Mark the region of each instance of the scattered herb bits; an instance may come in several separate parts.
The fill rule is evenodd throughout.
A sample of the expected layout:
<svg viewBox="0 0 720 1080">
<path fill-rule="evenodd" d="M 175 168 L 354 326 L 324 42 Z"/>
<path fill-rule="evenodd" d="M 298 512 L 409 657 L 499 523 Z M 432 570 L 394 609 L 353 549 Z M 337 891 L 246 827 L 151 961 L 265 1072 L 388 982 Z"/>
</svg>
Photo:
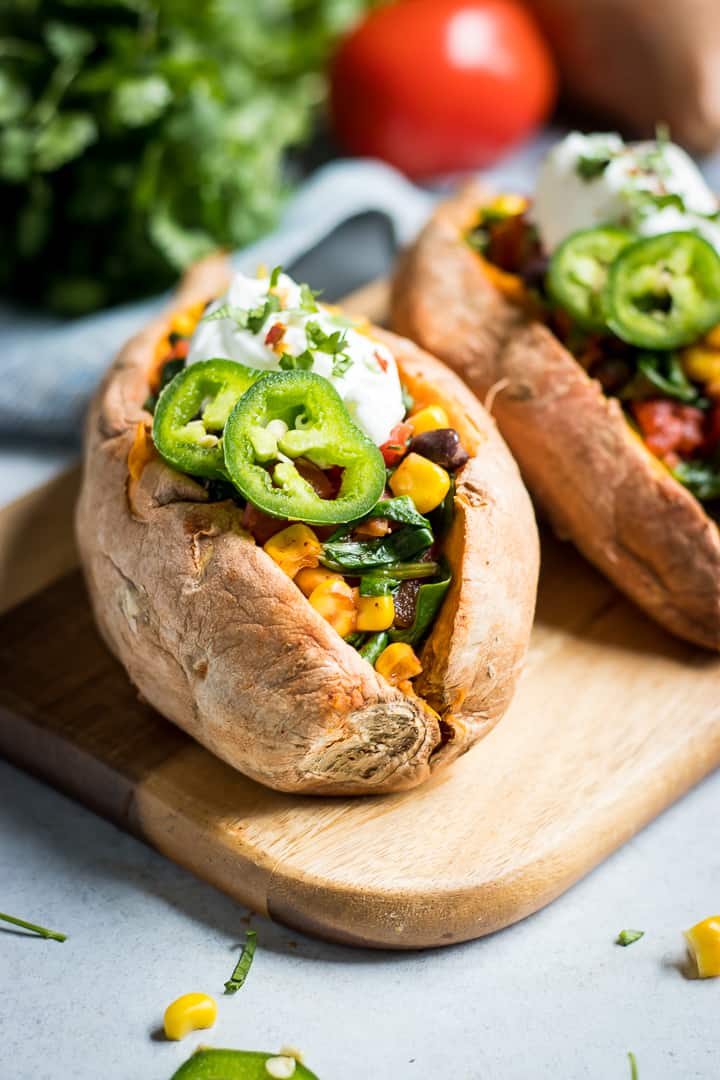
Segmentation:
<svg viewBox="0 0 720 1080">
<path fill-rule="evenodd" d="M 628 1058 L 630 1065 L 630 1074 L 631 1080 L 639 1080 L 639 1076 L 637 1064 L 635 1056 L 633 1052 L 628 1052 Z"/>
<path fill-rule="evenodd" d="M 229 980 L 225 981 L 225 993 L 230 995 L 236 993 L 243 985 L 246 979 L 253 961 L 257 942 L 257 933 L 251 929 L 246 932 L 246 941 L 239 959 Z"/>
<path fill-rule="evenodd" d="M 36 925 L 4 913 L 0 913 L 0 920 L 36 934 L 42 938 L 63 942 L 67 939 L 67 935 Z"/>
<path fill-rule="evenodd" d="M 616 944 L 626 947 L 637 941 L 644 936 L 644 931 L 628 929 L 622 929 L 619 933 L 616 939 Z"/>
</svg>

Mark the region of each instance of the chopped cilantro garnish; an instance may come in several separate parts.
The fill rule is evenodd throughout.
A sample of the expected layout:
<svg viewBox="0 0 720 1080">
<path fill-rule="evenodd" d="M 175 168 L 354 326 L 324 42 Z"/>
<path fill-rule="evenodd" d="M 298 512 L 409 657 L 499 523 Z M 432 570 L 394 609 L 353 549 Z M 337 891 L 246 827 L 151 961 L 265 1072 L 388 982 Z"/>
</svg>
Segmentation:
<svg viewBox="0 0 720 1080">
<path fill-rule="evenodd" d="M 202 317 L 201 321 L 204 322 L 216 321 L 224 319 L 233 319 L 237 324 L 239 328 L 246 328 L 248 313 L 247 309 L 232 306 L 226 303 Z"/>
<path fill-rule="evenodd" d="M 280 358 L 279 365 L 282 370 L 309 370 L 313 368 L 314 358 L 310 350 L 306 349 L 302 353 L 295 355 L 285 352 Z"/>
<path fill-rule="evenodd" d="M 47 929 L 47 928 L 37 925 L 7 914 L 0 913 L 0 920 L 36 934 L 44 938 L 63 942 L 67 939 L 67 935 Z"/>
<path fill-rule="evenodd" d="M 246 979 L 252 963 L 256 948 L 257 938 L 256 932 L 249 929 L 246 933 L 246 940 L 242 952 L 229 980 L 225 982 L 225 994 L 233 994 L 242 987 Z"/>
<path fill-rule="evenodd" d="M 339 353 L 334 357 L 332 367 L 332 376 L 337 377 L 343 377 L 352 364 L 352 358 L 346 353 Z"/>
<path fill-rule="evenodd" d="M 630 945 L 644 936 L 644 931 L 633 930 L 629 929 L 622 929 L 619 933 L 616 939 L 616 943 L 622 946 L 626 946 Z"/>
<path fill-rule="evenodd" d="M 316 301 L 322 290 L 314 291 L 308 284 L 304 283 L 300 285 L 300 306 L 301 310 L 307 313 L 315 313 L 319 310 Z"/>
<path fill-rule="evenodd" d="M 587 181 L 595 179 L 603 173 L 611 161 L 611 156 L 606 153 L 601 153 L 594 155 L 584 155 L 577 159 L 575 168 L 577 173 L 582 179 Z"/>
</svg>

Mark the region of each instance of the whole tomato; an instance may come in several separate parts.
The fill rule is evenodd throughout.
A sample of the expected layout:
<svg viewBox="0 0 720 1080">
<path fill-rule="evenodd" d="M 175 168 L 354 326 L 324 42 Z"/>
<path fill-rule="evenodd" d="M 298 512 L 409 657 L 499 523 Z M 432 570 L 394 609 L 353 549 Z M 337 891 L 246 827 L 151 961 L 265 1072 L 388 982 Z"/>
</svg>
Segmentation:
<svg viewBox="0 0 720 1080">
<path fill-rule="evenodd" d="M 556 77 L 551 55 L 531 15 L 517 0 L 399 0 L 373 10 L 342 43 L 331 66 L 331 114 L 336 134 L 345 148 L 359 155 L 381 157 L 413 177 L 421 177 L 489 164 L 546 118 L 556 98 Z"/>
</svg>

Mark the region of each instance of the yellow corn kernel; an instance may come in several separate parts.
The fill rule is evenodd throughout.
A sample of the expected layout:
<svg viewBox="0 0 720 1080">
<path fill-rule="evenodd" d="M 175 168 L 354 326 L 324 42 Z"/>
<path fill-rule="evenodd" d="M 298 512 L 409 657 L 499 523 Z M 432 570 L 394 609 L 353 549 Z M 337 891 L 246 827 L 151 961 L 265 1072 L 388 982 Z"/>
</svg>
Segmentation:
<svg viewBox="0 0 720 1080">
<path fill-rule="evenodd" d="M 389 595 L 371 597 L 358 597 L 357 631 L 381 631 L 389 628 L 393 623 L 395 615 L 393 597 Z"/>
<path fill-rule="evenodd" d="M 704 383 L 714 382 L 720 380 L 720 350 L 701 345 L 695 345 L 682 350 L 682 362 L 685 372 L 690 379 Z"/>
<path fill-rule="evenodd" d="M 322 546 L 315 533 L 306 524 L 296 523 L 284 529 L 269 539 L 264 545 L 264 550 L 290 578 L 294 578 L 300 570 L 306 567 L 316 567 L 319 562 L 319 556 L 322 550 Z"/>
<path fill-rule="evenodd" d="M 529 205 L 528 199 L 524 196 L 512 193 L 496 196 L 488 205 L 487 209 L 491 212 L 499 213 L 505 216 L 518 216 L 524 213 L 527 209 Z"/>
<path fill-rule="evenodd" d="M 444 408 L 438 405 L 429 405 L 408 418 L 408 422 L 412 425 L 414 436 L 427 432 L 439 429 L 447 428 L 451 426 L 447 413 Z"/>
<path fill-rule="evenodd" d="M 406 495 L 410 497 L 420 513 L 425 514 L 436 508 L 444 499 L 450 488 L 450 477 L 446 470 L 421 455 L 411 452 L 403 460 L 390 479 L 389 485 L 394 495 L 399 496 Z"/>
<path fill-rule="evenodd" d="M 217 1015 L 217 1006 L 215 1000 L 207 994 L 201 993 L 188 993 L 178 998 L 167 1007 L 164 1016 L 164 1031 L 168 1040 L 180 1040 L 193 1030 L 210 1028 L 215 1022 Z"/>
<path fill-rule="evenodd" d="M 396 642 L 387 646 L 380 655 L 375 664 L 376 669 L 391 685 L 396 686 L 418 675 L 422 670 L 422 666 L 416 654 L 410 645 L 402 642 Z"/>
<path fill-rule="evenodd" d="M 202 314 L 205 305 L 201 302 L 173 315 L 171 321 L 171 330 L 176 333 L 188 337 L 192 335 Z"/>
<path fill-rule="evenodd" d="M 706 335 L 704 340 L 706 344 L 712 348 L 720 349 L 720 322 L 710 330 Z"/>
<path fill-rule="evenodd" d="M 703 920 L 684 933 L 690 951 L 695 961 L 699 976 L 703 978 L 720 976 L 720 915 L 714 915 Z"/>
<path fill-rule="evenodd" d="M 343 581 L 342 577 L 336 573 L 319 566 L 315 567 L 306 567 L 300 570 L 294 579 L 295 583 L 300 589 L 306 597 L 309 597 L 316 587 L 322 583 L 328 581 Z"/>
<path fill-rule="evenodd" d="M 342 638 L 356 630 L 357 615 L 356 600 L 356 591 L 347 584 L 339 575 L 336 580 L 327 580 L 320 582 L 308 597 L 308 602 L 337 632 Z"/>
</svg>

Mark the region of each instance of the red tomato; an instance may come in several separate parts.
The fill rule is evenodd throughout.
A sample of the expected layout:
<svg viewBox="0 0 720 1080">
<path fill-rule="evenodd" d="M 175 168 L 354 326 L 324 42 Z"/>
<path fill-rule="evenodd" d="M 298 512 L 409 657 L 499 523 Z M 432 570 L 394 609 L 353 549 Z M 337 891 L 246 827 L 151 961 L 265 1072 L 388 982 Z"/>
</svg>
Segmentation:
<svg viewBox="0 0 720 1080">
<path fill-rule="evenodd" d="M 411 437 L 413 432 L 412 425 L 402 421 L 391 430 L 389 439 L 379 447 L 387 467 L 391 468 L 398 464 L 405 455 L 407 448 L 407 443 Z"/>
<path fill-rule="evenodd" d="M 633 402 L 632 410 L 648 447 L 653 453 L 672 467 L 684 456 L 690 455 L 705 442 L 705 416 L 702 410 L 670 399 L 660 398 Z"/>
<path fill-rule="evenodd" d="M 482 166 L 494 160 L 546 118 L 556 98 L 556 77 L 551 55 L 530 13 L 516 0 L 399 0 L 373 10 L 340 46 L 331 68 L 331 110 L 336 134 L 348 150 L 360 155 L 380 157 L 415 177 Z"/>
</svg>

